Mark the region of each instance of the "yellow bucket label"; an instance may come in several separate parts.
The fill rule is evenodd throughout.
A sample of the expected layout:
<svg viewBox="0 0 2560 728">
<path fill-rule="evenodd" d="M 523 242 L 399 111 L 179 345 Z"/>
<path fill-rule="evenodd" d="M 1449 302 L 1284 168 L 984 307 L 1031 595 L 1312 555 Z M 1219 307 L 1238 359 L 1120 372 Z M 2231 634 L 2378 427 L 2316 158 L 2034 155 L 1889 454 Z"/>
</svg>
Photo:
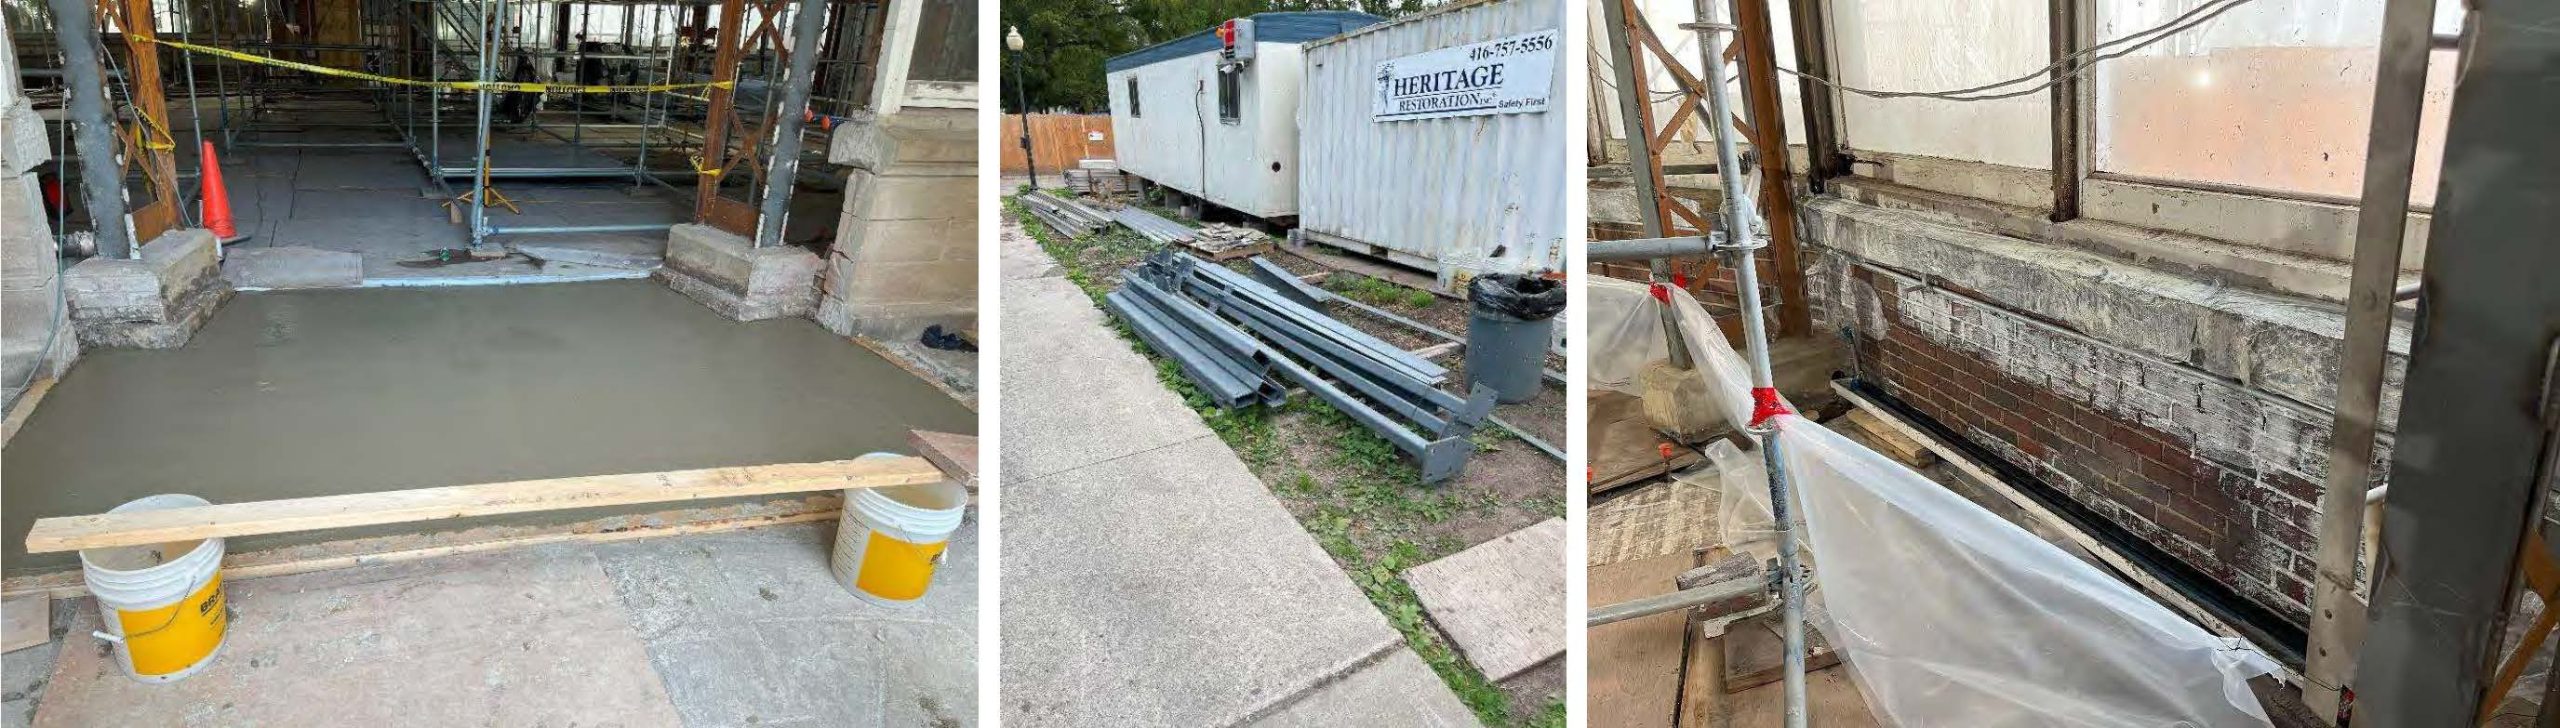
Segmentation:
<svg viewBox="0 0 2560 728">
<path fill-rule="evenodd" d="M 148 677 L 171 674 L 193 666 L 208 656 L 221 641 L 227 628 L 227 612 L 221 578 L 218 572 L 207 584 L 183 600 L 162 608 L 147 610 L 115 610 L 125 646 L 135 672 Z"/>
<path fill-rule="evenodd" d="M 945 548 L 945 542 L 918 544 L 906 542 L 873 530 L 868 537 L 856 580 L 856 588 L 883 599 L 903 601 L 920 598 L 926 591 L 935 567 L 935 559 Z"/>
</svg>

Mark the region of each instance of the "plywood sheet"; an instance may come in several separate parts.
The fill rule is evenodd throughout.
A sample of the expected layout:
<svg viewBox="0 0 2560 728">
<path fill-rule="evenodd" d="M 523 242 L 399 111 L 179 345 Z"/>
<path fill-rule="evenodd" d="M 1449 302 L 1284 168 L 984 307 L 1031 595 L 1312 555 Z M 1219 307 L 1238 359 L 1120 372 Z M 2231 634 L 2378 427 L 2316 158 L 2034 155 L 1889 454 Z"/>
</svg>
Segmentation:
<svg viewBox="0 0 2560 728">
<path fill-rule="evenodd" d="M 11 598 L 0 602 L 0 623 L 5 623 L 5 630 L 0 630 L 0 652 L 14 651 L 48 642 L 51 617 L 51 600 L 41 596 Z"/>
<path fill-rule="evenodd" d="M 1589 511 L 1587 563 L 1594 566 L 1673 554 L 1687 554 L 1696 549 L 1717 546 L 1721 539 L 1718 529 L 1720 494 L 1713 476 L 1690 477 L 1652 483 L 1591 505 Z"/>
<path fill-rule="evenodd" d="M 1587 634 L 1589 725 L 1623 728 L 1671 728 L 1678 711 L 1686 615 L 1674 612 L 1592 627 Z M 1688 552 L 1591 567 L 1588 572 L 1588 598 L 1591 605 L 1605 605 L 1673 591 L 1675 577 L 1693 565 L 1695 559 Z"/>
</svg>

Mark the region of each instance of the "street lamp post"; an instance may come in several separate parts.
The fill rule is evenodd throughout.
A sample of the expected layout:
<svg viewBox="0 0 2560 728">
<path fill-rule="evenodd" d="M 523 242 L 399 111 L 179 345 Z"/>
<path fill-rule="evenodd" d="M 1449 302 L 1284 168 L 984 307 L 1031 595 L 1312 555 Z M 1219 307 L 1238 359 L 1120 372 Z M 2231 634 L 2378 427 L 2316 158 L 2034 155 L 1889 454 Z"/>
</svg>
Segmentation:
<svg viewBox="0 0 2560 728">
<path fill-rule="evenodd" d="M 1007 48 L 1016 54 L 1014 81 L 1022 127 L 1019 143 L 1025 155 L 1026 167 L 1030 175 L 1030 184 L 1033 189 L 1038 189 L 1037 168 L 1033 152 L 1028 105 L 1023 85 L 1022 72 L 1026 64 L 1022 54 L 1025 44 L 1017 26 L 1008 26 L 1005 42 Z"/>
</svg>

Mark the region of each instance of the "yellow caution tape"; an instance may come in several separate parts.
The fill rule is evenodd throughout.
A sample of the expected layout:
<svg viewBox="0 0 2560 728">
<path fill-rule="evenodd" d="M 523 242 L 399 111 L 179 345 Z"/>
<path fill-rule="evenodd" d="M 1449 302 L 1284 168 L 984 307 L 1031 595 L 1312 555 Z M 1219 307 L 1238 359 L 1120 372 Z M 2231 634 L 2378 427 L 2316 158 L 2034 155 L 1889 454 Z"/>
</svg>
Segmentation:
<svg viewBox="0 0 2560 728">
<path fill-rule="evenodd" d="M 136 107 L 134 115 L 146 123 L 134 130 L 135 145 L 155 150 L 174 150 L 176 141 L 173 135 L 156 119 Z M 145 138 L 143 131 L 146 127 L 152 131 L 158 132 L 159 137 L 167 140 L 166 142 L 154 141 Z"/>
<path fill-rule="evenodd" d="M 170 47 L 247 62 L 330 76 L 370 81 L 393 85 L 439 88 L 449 90 L 548 93 L 642 93 L 665 92 L 687 89 L 734 88 L 734 81 L 669 84 L 635 85 L 588 85 L 517 82 L 439 81 L 392 77 L 286 60 L 221 48 L 155 38 L 153 42 Z"/>
<path fill-rule="evenodd" d="M 691 165 L 696 173 L 700 175 L 714 177 L 720 176 L 724 170 L 704 166 L 703 156 L 693 155 L 689 157 Z"/>
</svg>

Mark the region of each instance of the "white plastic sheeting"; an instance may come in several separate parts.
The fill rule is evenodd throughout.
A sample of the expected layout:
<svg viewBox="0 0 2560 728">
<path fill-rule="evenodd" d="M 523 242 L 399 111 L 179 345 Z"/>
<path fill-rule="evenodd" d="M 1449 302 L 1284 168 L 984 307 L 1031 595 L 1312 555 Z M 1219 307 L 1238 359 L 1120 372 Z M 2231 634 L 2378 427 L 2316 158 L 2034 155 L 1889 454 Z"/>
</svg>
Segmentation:
<svg viewBox="0 0 2560 728">
<path fill-rule="evenodd" d="M 1901 726 L 2265 726 L 2269 722 L 2246 682 L 2278 667 L 2240 639 L 2212 635 L 2119 580 L 1901 465 L 1801 417 L 1783 416 L 1776 425 L 1829 620 L 1818 626 L 1849 665 L 1874 714 Z M 1621 363 L 1603 363 L 1630 350 L 1659 352 L 1659 315 L 1642 284 L 1595 277 L 1590 284 L 1593 384 L 1628 369 Z M 1746 421 L 1750 407 L 1746 366 L 1693 298 L 1672 290 L 1686 343 L 1720 408 L 1736 421 Z M 1656 339 L 1613 340 L 1612 332 L 1640 332 L 1639 322 L 1652 324 Z"/>
</svg>

